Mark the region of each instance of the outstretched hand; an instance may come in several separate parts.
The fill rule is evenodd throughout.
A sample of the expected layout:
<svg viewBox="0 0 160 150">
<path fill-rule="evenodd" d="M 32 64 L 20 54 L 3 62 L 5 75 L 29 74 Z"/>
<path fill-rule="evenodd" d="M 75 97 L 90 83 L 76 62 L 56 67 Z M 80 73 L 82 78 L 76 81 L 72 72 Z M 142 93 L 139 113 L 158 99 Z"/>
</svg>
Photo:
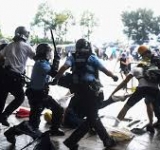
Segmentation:
<svg viewBox="0 0 160 150">
<path fill-rule="evenodd" d="M 114 82 L 118 81 L 118 75 L 117 77 L 116 75 L 112 77 L 114 81 Z"/>
</svg>

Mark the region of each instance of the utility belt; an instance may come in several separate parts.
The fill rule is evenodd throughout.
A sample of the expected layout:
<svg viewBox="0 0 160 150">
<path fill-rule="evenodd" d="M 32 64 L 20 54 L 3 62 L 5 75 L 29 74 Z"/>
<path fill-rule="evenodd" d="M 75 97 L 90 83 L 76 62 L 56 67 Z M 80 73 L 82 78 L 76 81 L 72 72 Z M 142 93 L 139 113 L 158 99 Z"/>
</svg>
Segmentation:
<svg viewBox="0 0 160 150">
<path fill-rule="evenodd" d="M 85 93 L 85 92 L 89 93 L 88 92 L 92 95 L 93 95 L 97 97 L 97 99 L 101 100 L 105 99 L 104 98 L 102 87 L 103 87 L 99 80 L 95 79 L 97 80 L 95 80 L 91 82 L 89 82 L 85 81 L 78 84 L 74 84 L 74 92 L 80 94 L 80 95 Z"/>
<path fill-rule="evenodd" d="M 18 73 L 12 70 L 11 69 L 9 66 L 4 66 L 6 67 L 2 67 L 4 68 L 4 73 L 5 71 L 6 76 L 16 77 L 20 77 L 18 78 L 22 77 L 22 74 L 20 73 Z"/>
<path fill-rule="evenodd" d="M 95 80 L 90 83 L 89 82 L 89 87 L 91 91 L 93 91 L 95 96 L 98 103 L 96 103 L 100 106 L 102 102 L 104 99 L 104 94 L 102 88 L 103 87 L 99 80 L 95 79 L 97 80 Z"/>
<path fill-rule="evenodd" d="M 97 79 L 93 80 L 93 81 L 88 83 L 89 87 L 91 90 L 96 92 L 97 93 L 100 91 L 103 86 L 102 85 L 98 79 Z"/>
<path fill-rule="evenodd" d="M 23 86 L 25 83 L 25 77 L 20 73 L 16 73 L 18 72 L 13 71 L 8 67 L 3 67 L 1 68 L 2 72 L 2 77 L 4 81 L 4 83 L 7 82 L 11 82 L 12 83 L 14 82 L 18 83 L 22 83 Z"/>
<path fill-rule="evenodd" d="M 85 87 L 94 92 L 97 93 L 100 91 L 103 86 L 102 85 L 98 79 L 96 79 L 92 81 L 81 81 L 76 85 L 79 86 L 77 85 L 84 87 L 85 89 Z"/>
<path fill-rule="evenodd" d="M 80 101 L 84 101 L 81 99 L 84 99 L 92 103 L 92 101 L 94 106 L 95 104 L 95 108 L 96 106 L 98 110 L 102 104 L 102 103 L 104 99 L 104 94 L 102 89 L 100 85 L 99 87 L 99 82 L 98 84 L 96 83 L 83 83 L 81 84 L 80 84 L 74 87 L 76 88 L 74 88 L 75 92 L 74 90 L 75 97 L 79 97 Z"/>
</svg>

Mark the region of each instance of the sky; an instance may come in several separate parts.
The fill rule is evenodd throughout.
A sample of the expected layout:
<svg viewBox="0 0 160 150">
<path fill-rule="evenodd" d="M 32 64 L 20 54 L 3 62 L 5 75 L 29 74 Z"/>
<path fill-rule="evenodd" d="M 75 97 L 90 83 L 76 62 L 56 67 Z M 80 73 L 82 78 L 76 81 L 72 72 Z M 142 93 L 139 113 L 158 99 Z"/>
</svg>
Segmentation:
<svg viewBox="0 0 160 150">
<path fill-rule="evenodd" d="M 13 36 L 15 28 L 20 25 L 25 25 L 23 26 L 29 27 L 32 20 L 37 10 L 39 3 L 47 1 L 50 5 L 50 6 L 54 8 L 54 10 L 58 11 L 67 10 L 71 10 L 71 11 L 77 18 L 81 15 L 83 11 L 88 10 L 94 13 L 95 15 L 99 20 L 98 24 L 100 25 L 96 28 L 92 37 L 93 42 L 94 41 L 101 42 L 110 41 L 118 39 L 123 39 L 124 37 L 122 30 L 123 30 L 123 25 L 121 21 L 121 15 L 122 11 L 130 10 L 134 10 L 138 8 L 144 8 L 151 9 L 153 10 L 155 15 L 160 15 L 159 0 L 97 0 L 99 1 L 93 0 L 0 0 L 0 24 L 1 30 L 3 34 L 9 36 Z M 70 35 L 70 37 L 77 39 L 82 34 L 75 27 Z"/>
</svg>

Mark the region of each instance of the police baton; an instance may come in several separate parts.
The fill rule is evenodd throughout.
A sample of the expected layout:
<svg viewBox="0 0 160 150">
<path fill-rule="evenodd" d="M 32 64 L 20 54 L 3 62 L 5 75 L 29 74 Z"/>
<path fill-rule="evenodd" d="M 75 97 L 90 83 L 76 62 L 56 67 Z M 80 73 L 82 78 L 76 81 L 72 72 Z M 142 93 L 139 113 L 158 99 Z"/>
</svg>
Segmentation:
<svg viewBox="0 0 160 150">
<path fill-rule="evenodd" d="M 52 67 L 53 71 L 56 71 L 57 72 L 59 68 L 59 65 L 60 57 L 56 48 L 56 46 L 53 34 L 52 30 L 50 27 L 51 36 L 54 48 L 54 57 L 52 65 L 53 69 Z"/>
</svg>

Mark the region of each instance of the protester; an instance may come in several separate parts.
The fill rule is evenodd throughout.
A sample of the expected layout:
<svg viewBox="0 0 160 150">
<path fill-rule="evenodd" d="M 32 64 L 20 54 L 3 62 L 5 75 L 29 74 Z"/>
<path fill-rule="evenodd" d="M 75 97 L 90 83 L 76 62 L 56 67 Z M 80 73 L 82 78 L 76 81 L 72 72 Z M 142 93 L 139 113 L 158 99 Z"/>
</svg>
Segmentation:
<svg viewBox="0 0 160 150">
<path fill-rule="evenodd" d="M 124 76 L 126 77 L 129 72 L 129 68 L 128 63 L 129 65 L 127 53 L 126 52 L 122 52 L 120 55 L 119 59 L 118 60 L 120 64 L 120 72 L 122 79 L 124 79 L 123 75 Z"/>
<path fill-rule="evenodd" d="M 137 103 L 143 98 L 147 99 L 146 100 L 147 107 L 148 113 L 150 120 L 149 124 L 147 128 L 150 132 L 154 132 L 154 130 L 152 125 L 153 117 L 151 116 L 152 112 L 152 108 L 151 105 L 152 103 L 155 113 L 155 114 L 159 121 L 160 114 L 159 111 L 157 107 L 157 98 L 159 90 L 158 87 L 158 81 L 156 84 L 156 82 L 154 83 L 149 81 L 144 78 L 143 69 L 144 71 L 143 65 L 144 67 L 144 63 L 141 63 L 139 64 L 131 70 L 131 71 L 126 77 L 116 88 L 112 93 L 111 96 L 115 94 L 118 91 L 125 85 L 134 77 L 138 80 L 139 83 L 135 91 L 128 100 L 125 104 L 124 106 L 119 113 L 117 118 L 120 120 L 122 120 L 125 116 L 129 109 L 135 105 Z M 143 47 L 140 46 L 138 50 L 138 52 L 143 58 L 143 60 L 146 60 L 150 62 L 151 58 L 151 52 L 147 49 Z M 143 54 L 142 52 L 143 50 Z"/>
<path fill-rule="evenodd" d="M 76 50 L 75 55 L 73 55 L 67 58 L 66 62 L 64 64 L 60 69 L 55 77 L 54 81 L 53 79 L 53 84 L 57 84 L 59 80 L 65 71 L 69 68 L 71 68 L 72 72 L 72 80 L 74 84 L 73 93 L 74 91 L 74 96 L 72 101 L 70 105 L 74 110 L 78 111 L 74 113 L 80 114 L 84 117 L 86 117 L 85 121 L 70 135 L 70 137 L 65 140 L 64 143 L 68 148 L 73 149 L 78 149 L 78 141 L 89 131 L 90 127 L 94 128 L 96 132 L 99 136 L 103 143 L 106 148 L 111 147 L 115 145 L 115 141 L 110 137 L 103 125 L 99 117 L 98 116 L 98 110 L 101 104 L 102 97 L 101 99 L 100 95 L 101 95 L 100 89 L 101 83 L 100 85 L 98 74 L 98 70 L 104 72 L 107 76 L 112 77 L 114 81 L 118 81 L 118 77 L 108 70 L 103 66 L 97 56 L 93 55 L 90 43 L 84 39 L 79 39 L 76 43 Z"/>
<path fill-rule="evenodd" d="M 3 125 L 8 126 L 9 126 L 7 119 L 12 113 L 15 110 L 21 105 L 24 100 L 24 92 L 23 88 L 24 84 L 24 79 L 23 75 L 25 72 L 26 63 L 28 58 L 32 59 L 35 55 L 34 51 L 33 51 L 31 46 L 27 43 L 27 40 L 29 36 L 29 32 L 24 26 L 20 26 L 16 28 L 14 37 L 12 42 L 5 47 L 0 53 L 0 60 L 4 60 L 3 70 L 2 75 L 3 73 L 3 76 L 1 80 L 3 81 L 2 85 L 0 87 L 0 121 Z M 7 97 L 9 92 L 14 96 L 14 98 L 8 106 L 4 109 Z"/>
</svg>

